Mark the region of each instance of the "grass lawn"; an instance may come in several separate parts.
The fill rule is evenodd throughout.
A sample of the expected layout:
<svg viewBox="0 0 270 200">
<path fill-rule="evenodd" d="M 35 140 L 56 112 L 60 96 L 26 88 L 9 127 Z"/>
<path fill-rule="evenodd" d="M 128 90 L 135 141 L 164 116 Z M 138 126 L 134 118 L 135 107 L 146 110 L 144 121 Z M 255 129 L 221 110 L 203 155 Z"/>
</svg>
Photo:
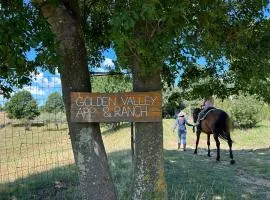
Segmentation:
<svg viewBox="0 0 270 200">
<path fill-rule="evenodd" d="M 165 174 L 168 186 L 168 191 L 169 199 L 175 200 L 186 199 L 237 199 L 254 199 L 265 200 L 270 199 L 270 123 L 265 121 L 260 123 L 255 129 L 245 130 L 233 130 L 232 134 L 234 155 L 236 164 L 231 166 L 226 142 L 221 141 L 221 162 L 215 162 L 215 143 L 213 138 L 211 138 L 212 157 L 207 157 L 206 147 L 206 135 L 202 134 L 197 155 L 193 155 L 194 145 L 196 139 L 190 128 L 188 131 L 187 143 L 188 149 L 186 152 L 176 150 L 177 144 L 177 136 L 172 132 L 173 120 L 163 120 L 164 130 L 164 144 Z M 34 127 L 29 131 L 25 131 L 20 127 L 7 127 L 0 130 L 0 175 L 2 184 L 0 184 L 0 199 L 79 199 L 79 194 L 78 181 L 73 159 L 68 135 L 66 125 L 61 125 L 57 131 L 52 123 L 47 127 Z M 131 177 L 130 127 L 124 127 L 115 132 L 104 132 L 103 136 L 105 147 L 107 151 L 110 165 L 114 181 L 118 191 L 119 199 L 127 200 L 130 191 Z"/>
</svg>

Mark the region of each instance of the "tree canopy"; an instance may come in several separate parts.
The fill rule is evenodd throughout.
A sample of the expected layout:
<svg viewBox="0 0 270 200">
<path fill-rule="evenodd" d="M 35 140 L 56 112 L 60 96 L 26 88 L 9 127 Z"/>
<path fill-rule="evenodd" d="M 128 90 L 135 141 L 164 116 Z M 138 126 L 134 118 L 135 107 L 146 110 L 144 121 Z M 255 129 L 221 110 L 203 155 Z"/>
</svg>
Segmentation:
<svg viewBox="0 0 270 200">
<path fill-rule="evenodd" d="M 123 92 L 127 92 L 132 91 L 132 85 L 130 77 L 123 75 L 108 75 L 106 76 L 95 76 L 91 77 L 91 82 L 93 90 L 93 92 L 110 93 Z"/>
<path fill-rule="evenodd" d="M 19 91 L 19 92 L 12 96 L 10 100 L 5 104 L 5 108 L 4 108 L 7 113 L 9 118 L 14 119 L 21 119 L 32 120 L 40 114 L 39 109 L 38 111 L 38 106 L 36 102 L 33 98 L 30 92 L 26 91 Z"/>
<path fill-rule="evenodd" d="M 130 1 L 126 4 L 121 2 L 115 4 L 112 21 L 113 25 L 113 34 L 114 46 L 119 58 L 120 63 L 124 63 L 126 67 L 129 66 L 132 55 L 144 58 L 140 59 L 145 63 L 149 63 L 141 70 L 150 71 L 155 71 L 161 61 L 163 64 L 163 80 L 172 85 L 176 77 L 180 76 L 180 81 L 178 85 L 183 88 L 183 95 L 187 98 L 194 98 L 203 97 L 215 94 L 221 98 L 224 98 L 232 94 L 236 94 L 240 91 L 245 91 L 262 95 L 265 99 L 269 99 L 265 90 L 268 83 L 270 70 L 269 63 L 270 55 L 269 50 L 270 41 L 269 43 L 270 21 L 265 16 L 269 2 L 256 0 L 254 1 L 195 1 Z"/>
<path fill-rule="evenodd" d="M 207 26 L 203 26 L 202 30 L 208 34 L 202 34 L 203 38 L 197 38 L 198 44 L 196 49 L 201 51 L 204 54 L 198 54 L 197 59 L 205 58 L 204 64 L 191 63 L 184 67 L 184 72 L 179 84 L 184 90 L 185 95 L 190 95 L 191 98 L 198 97 L 203 97 L 215 94 L 220 98 L 224 98 L 229 95 L 236 94 L 240 91 L 258 94 L 269 100 L 262 85 L 267 86 L 266 80 L 269 80 L 270 70 L 270 51 L 269 33 L 270 27 L 270 20 L 264 16 L 264 11 L 267 12 L 266 7 L 269 3 L 268 1 L 258 1 L 246 2 L 245 6 L 239 2 L 228 2 L 226 6 L 223 10 L 218 9 L 213 13 L 217 12 L 221 14 L 217 19 L 208 16 L 212 12 L 208 12 L 206 20 Z M 200 92 L 205 90 L 204 95 Z M 189 56 L 193 54 L 188 52 Z M 250 7 L 248 10 L 246 6 Z M 194 58 L 194 53 L 192 57 Z"/>
<path fill-rule="evenodd" d="M 270 27 L 268 19 L 264 17 L 264 12 L 269 12 L 266 8 L 269 2 L 256 0 L 252 1 L 228 1 L 224 2 L 210 1 L 141 1 L 117 2 L 113 3 L 109 1 L 79 1 L 82 12 L 82 21 L 87 51 L 88 63 L 92 66 L 98 66 L 102 57 L 100 52 L 112 44 L 118 55 L 119 63 L 123 66 L 130 66 L 128 49 L 132 51 L 137 48 L 140 55 L 144 57 L 144 62 L 149 62 L 153 68 L 148 71 L 154 70 L 157 62 L 163 61 L 163 79 L 171 84 L 174 82 L 176 76 L 182 77 L 179 85 L 189 97 L 198 96 L 202 88 L 207 88 L 209 93 L 224 97 L 241 90 L 245 90 L 251 93 L 259 93 L 268 100 L 267 92 L 269 75 L 269 31 Z M 13 86 L 19 87 L 24 84 L 30 84 L 31 78 L 37 71 L 38 65 L 53 72 L 56 66 L 60 66 L 55 49 L 56 43 L 47 23 L 38 9 L 30 3 L 26 4 L 22 0 L 17 1 L 1 1 L 0 30 L 1 30 L 0 53 L 1 70 L 0 75 L 0 88 L 6 96 L 11 92 Z M 36 55 L 35 59 L 28 59 L 26 54 L 30 51 L 35 51 Z M 137 31 L 138 35 L 131 32 L 141 24 L 144 24 L 143 29 Z M 201 57 L 206 61 L 203 65 L 196 65 Z M 144 34 L 148 33 L 148 38 Z"/>
<path fill-rule="evenodd" d="M 186 106 L 183 98 L 181 89 L 178 87 L 172 87 L 174 86 L 168 87 L 167 84 L 163 87 L 163 95 L 162 93 L 163 101 L 162 99 L 163 107 L 163 116 L 166 117 L 172 117 L 178 112 L 181 110 L 183 110 Z"/>
<path fill-rule="evenodd" d="M 22 0 L 16 1 L 0 1 L 0 72 L 0 90 L 2 90 L 5 97 L 10 97 L 11 92 L 17 87 L 21 88 L 23 85 L 30 84 L 33 77 L 41 70 L 48 70 L 53 74 L 57 68 L 61 69 L 62 64 L 59 59 L 59 57 L 56 53 L 56 48 L 59 44 L 55 41 L 55 35 L 51 32 L 50 27 L 47 21 L 41 13 L 40 8 L 36 1 L 31 1 L 27 3 Z M 87 49 L 87 57 L 89 68 L 100 66 L 100 61 L 103 59 L 101 51 L 110 47 L 111 41 L 108 37 L 110 27 L 108 18 L 109 16 L 108 6 L 106 1 L 97 1 L 93 2 L 80 0 L 80 5 L 82 12 L 81 18 L 84 32 L 83 32 Z M 29 58 L 30 53 L 34 54 L 34 57 Z M 56 1 L 51 1 L 56 4 L 60 2 Z"/>
<path fill-rule="evenodd" d="M 31 78 L 38 72 L 37 67 L 39 66 L 52 72 L 56 69 L 55 68 L 59 62 L 57 62 L 58 59 L 55 53 L 55 42 L 54 37 L 50 30 L 47 22 L 40 14 L 39 10 L 35 8 L 32 4 L 24 4 L 22 0 L 16 1 L 1 1 L 0 4 L 0 67 L 0 91 L 1 89 L 6 97 L 13 91 L 13 86 L 18 87 L 22 87 L 23 85 L 31 83 Z M 27 56 L 30 51 L 35 51 L 37 57 L 29 59 Z"/>
<path fill-rule="evenodd" d="M 44 107 L 46 111 L 50 113 L 54 113 L 63 112 L 64 110 L 64 104 L 61 94 L 58 92 L 54 92 L 49 95 L 47 101 L 46 99 L 45 105 Z"/>
</svg>

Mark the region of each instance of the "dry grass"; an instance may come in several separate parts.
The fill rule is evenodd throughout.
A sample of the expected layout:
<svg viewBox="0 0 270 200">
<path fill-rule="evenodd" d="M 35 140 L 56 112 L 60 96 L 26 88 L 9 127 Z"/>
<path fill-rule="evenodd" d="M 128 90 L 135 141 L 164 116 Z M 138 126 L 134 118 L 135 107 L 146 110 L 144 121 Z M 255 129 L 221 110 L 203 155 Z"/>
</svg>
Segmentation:
<svg viewBox="0 0 270 200">
<path fill-rule="evenodd" d="M 261 122 L 257 128 L 249 130 L 233 130 L 232 137 L 235 142 L 233 147 L 235 155 L 236 165 L 230 167 L 226 141 L 221 141 L 221 162 L 216 163 L 214 155 L 210 159 L 206 155 L 206 135 L 202 133 L 199 148 L 199 155 L 193 155 L 193 150 L 196 138 L 189 127 L 187 137 L 188 151 L 184 152 L 175 150 L 177 146 L 177 137 L 176 133 L 172 133 L 172 128 L 174 120 L 167 119 L 163 120 L 164 136 L 165 173 L 168 186 L 169 199 L 175 200 L 184 199 L 256 199 L 264 200 L 268 198 L 270 194 L 267 190 L 269 189 L 269 174 L 270 176 L 269 163 L 270 125 L 268 122 Z M 10 184 L 1 184 L 0 192 L 4 199 L 15 197 L 19 199 L 78 199 L 77 177 L 75 167 L 69 164 L 74 162 L 66 124 L 61 124 L 58 131 L 53 123 L 47 126 L 32 127 L 30 131 L 25 131 L 23 127 L 11 127 L 10 125 L 0 130 L 0 183 L 15 181 Z M 127 199 L 129 194 L 130 176 L 132 169 L 131 165 L 130 146 L 130 128 L 125 125 L 116 132 L 109 132 L 102 128 L 103 132 L 103 140 L 108 155 L 112 173 L 119 195 L 119 199 Z M 59 182 L 63 185 L 63 191 L 58 191 L 57 189 Z M 211 148 L 215 149 L 215 142 L 211 137 Z M 213 149 L 211 154 L 216 154 Z M 59 196 L 55 196 L 54 191 Z"/>
<path fill-rule="evenodd" d="M 8 122 L 12 122 L 11 121 L 7 116 L 5 112 L 1 111 L 0 112 L 0 125 L 4 125 L 10 123 Z"/>
<path fill-rule="evenodd" d="M 53 168 L 69 164 L 74 162 L 72 151 L 66 124 L 61 124 L 57 131 L 54 124 L 49 124 L 48 126 L 32 127 L 30 131 L 25 131 L 23 127 L 11 127 L 10 125 L 4 128 L 0 129 L 0 182 L 9 182 L 19 178 L 28 176 L 35 173 L 49 170 Z M 232 137 L 235 142 L 233 148 L 234 150 L 249 149 L 256 149 L 269 148 L 270 140 L 270 126 L 268 122 L 262 122 L 256 129 L 246 130 L 234 130 L 232 133 Z M 107 132 L 103 134 L 104 144 L 107 152 L 109 153 L 126 150 L 130 149 L 130 127 L 124 127 L 115 132 Z M 177 146 L 177 134 L 172 132 L 174 120 L 170 119 L 163 120 L 164 134 L 164 150 L 174 150 Z M 196 139 L 195 135 L 190 128 L 188 128 L 187 143 L 188 148 L 193 149 Z M 202 133 L 199 145 L 200 149 L 207 148 L 206 143 L 206 135 Z M 228 147 L 225 141 L 221 141 L 221 148 L 227 150 Z M 211 138 L 211 148 L 216 149 L 215 143 L 213 138 Z"/>
<path fill-rule="evenodd" d="M 64 124 L 60 126 L 59 130 L 55 130 L 55 124 L 49 124 L 48 127 L 43 126 L 39 127 L 32 127 L 30 131 L 25 131 L 23 127 L 13 127 L 9 125 L 4 128 L 0 129 L 0 182 L 9 182 L 19 178 L 26 177 L 34 173 L 50 170 L 50 169 L 72 163 L 74 162 L 69 137 L 67 133 L 67 128 Z"/>
<path fill-rule="evenodd" d="M 59 125 L 59 131 L 53 123 L 46 126 L 33 126 L 30 131 L 25 131 L 24 127 L 17 126 L 13 127 L 9 125 L 4 128 L 0 129 L 0 183 L 11 182 L 17 179 L 26 177 L 36 173 L 50 170 L 54 168 L 74 163 L 74 159 L 66 124 Z M 125 149 L 129 149 L 130 128 L 126 127 L 116 132 L 109 132 L 104 135 L 104 144 L 108 153 Z M 102 128 L 103 132 L 106 129 Z"/>
</svg>

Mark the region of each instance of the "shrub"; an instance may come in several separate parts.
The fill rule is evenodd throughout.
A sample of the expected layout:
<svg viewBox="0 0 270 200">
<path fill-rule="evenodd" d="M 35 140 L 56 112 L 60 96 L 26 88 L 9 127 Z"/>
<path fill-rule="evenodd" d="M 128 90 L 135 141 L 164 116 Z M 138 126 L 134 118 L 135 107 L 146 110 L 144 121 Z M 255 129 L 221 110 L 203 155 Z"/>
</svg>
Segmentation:
<svg viewBox="0 0 270 200">
<path fill-rule="evenodd" d="M 263 106 L 262 113 L 262 115 L 263 119 L 268 120 L 270 121 L 270 105 L 265 103 Z"/>
<path fill-rule="evenodd" d="M 49 95 L 44 107 L 45 111 L 50 112 L 48 113 L 53 113 L 64 112 L 64 105 L 62 97 L 60 93 L 58 92 L 54 92 Z"/>
<path fill-rule="evenodd" d="M 12 96 L 10 100 L 10 101 L 6 103 L 5 107 L 5 111 L 7 112 L 9 118 L 14 119 L 21 119 L 32 120 L 37 116 L 40 114 L 37 103 L 33 98 L 30 92 L 26 91 L 21 91 Z"/>
<path fill-rule="evenodd" d="M 230 99 L 225 99 L 223 100 L 219 99 L 215 99 L 214 102 L 214 106 L 223 110 L 229 114 L 230 116 L 231 114 L 231 110 L 232 108 L 231 103 L 232 105 L 232 100 Z"/>
<path fill-rule="evenodd" d="M 263 102 L 256 97 L 258 96 L 252 95 L 248 95 L 240 94 L 239 96 L 235 96 L 234 98 L 230 100 L 231 102 L 231 107 L 229 113 L 231 117 L 234 127 L 241 128 L 250 128 L 255 127 L 258 122 L 262 120 L 262 116 L 261 111 L 263 106 Z"/>
</svg>

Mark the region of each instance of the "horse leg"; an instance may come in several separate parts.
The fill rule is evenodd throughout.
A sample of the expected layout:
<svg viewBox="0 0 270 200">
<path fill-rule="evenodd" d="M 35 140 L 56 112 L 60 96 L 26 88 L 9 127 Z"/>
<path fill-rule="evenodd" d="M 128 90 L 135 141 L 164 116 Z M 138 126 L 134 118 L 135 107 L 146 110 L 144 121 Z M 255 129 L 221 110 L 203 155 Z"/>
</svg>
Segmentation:
<svg viewBox="0 0 270 200">
<path fill-rule="evenodd" d="M 218 134 L 215 133 L 214 136 L 215 142 L 216 140 L 217 151 L 217 155 L 216 160 L 219 161 L 220 159 L 220 142 L 218 138 Z"/>
<path fill-rule="evenodd" d="M 235 162 L 233 158 L 232 147 L 232 141 L 229 133 L 228 142 L 229 147 L 231 162 L 229 163 L 234 164 Z"/>
<path fill-rule="evenodd" d="M 207 134 L 207 138 L 208 152 L 208 157 L 210 157 L 210 134 Z"/>
<path fill-rule="evenodd" d="M 199 142 L 201 132 L 199 131 L 197 131 L 197 136 L 196 143 L 196 147 L 194 153 L 195 154 L 197 154 L 197 149 Z"/>
</svg>

